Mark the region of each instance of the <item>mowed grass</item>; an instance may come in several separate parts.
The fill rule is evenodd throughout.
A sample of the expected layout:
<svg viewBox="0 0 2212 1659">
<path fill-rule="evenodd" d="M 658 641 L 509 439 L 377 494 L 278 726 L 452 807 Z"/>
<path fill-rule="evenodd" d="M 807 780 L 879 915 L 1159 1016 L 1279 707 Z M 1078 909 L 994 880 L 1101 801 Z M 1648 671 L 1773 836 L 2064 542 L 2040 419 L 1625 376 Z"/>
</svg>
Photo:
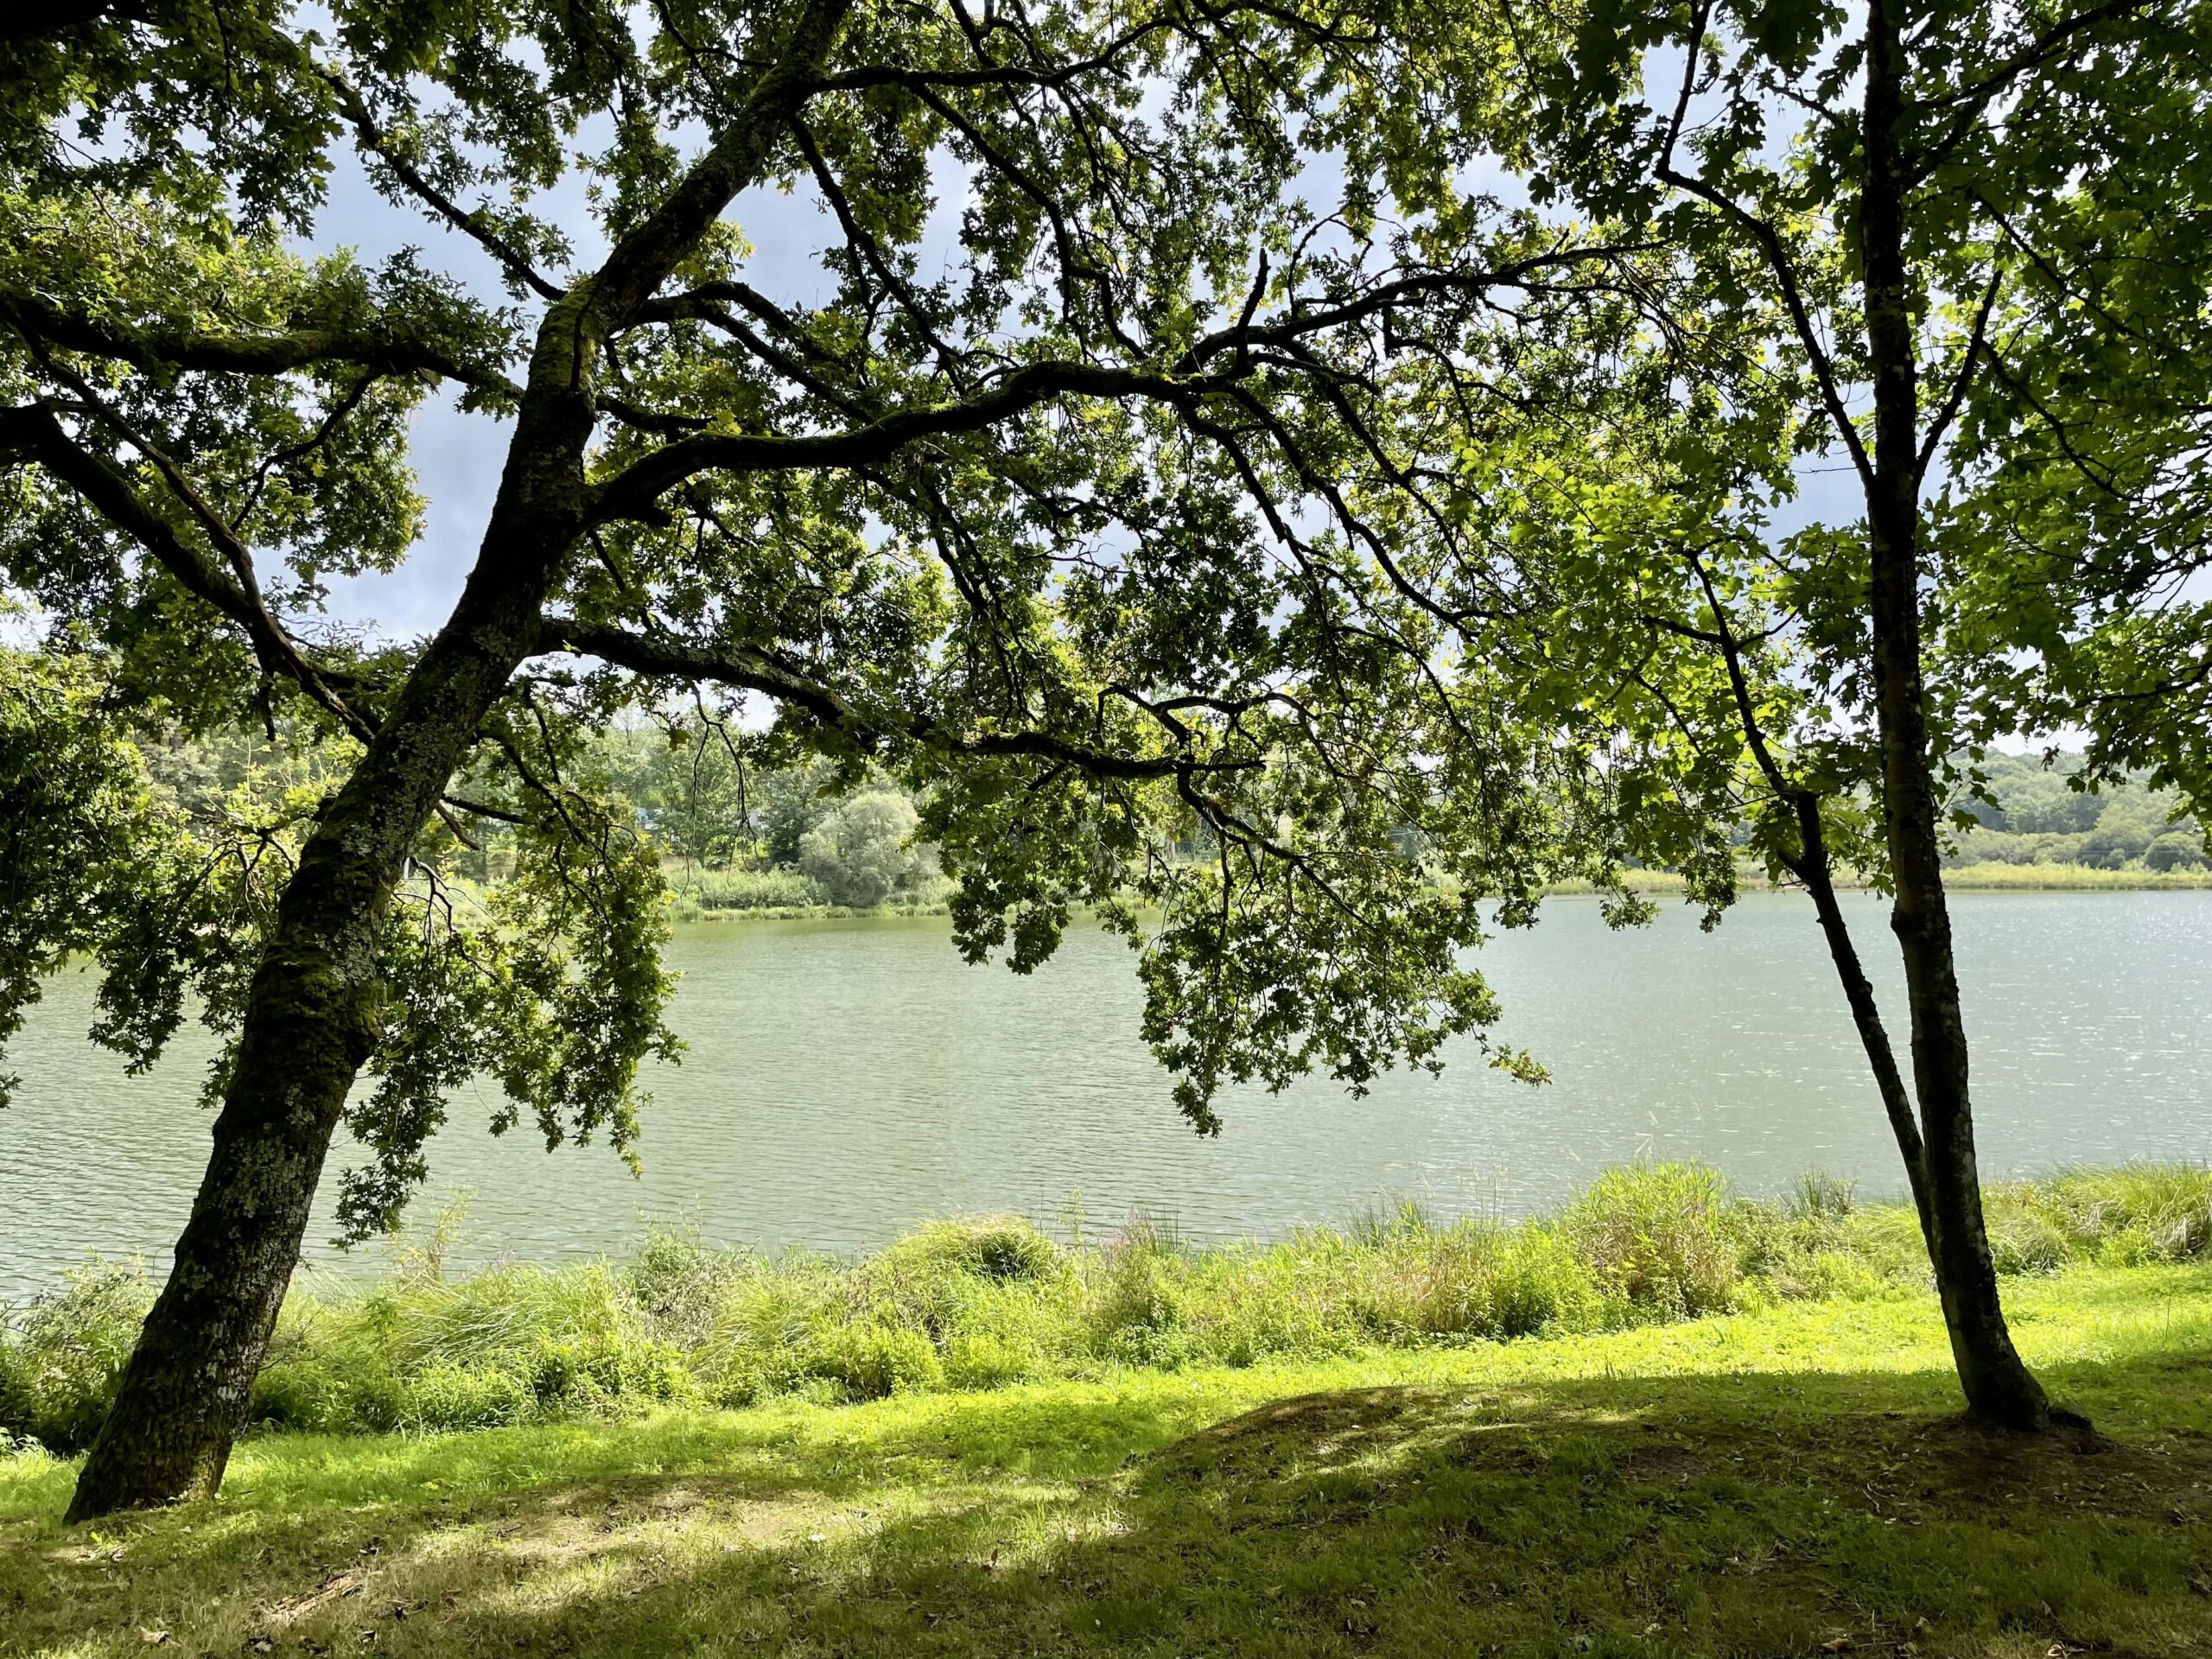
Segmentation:
<svg viewBox="0 0 2212 1659">
<path fill-rule="evenodd" d="M 60 1526 L 74 1465 L 36 1452 L 0 1460 L 0 1653 L 67 1655 L 264 1651 L 435 1655 L 1787 1655 L 1859 1650 L 1931 1656 L 2188 1655 L 2212 1647 L 2212 1266 L 2074 1268 L 2007 1285 L 2020 1343 L 2057 1392 L 2095 1417 L 2101 1436 L 2013 1440 L 1962 1426 L 1933 1299 L 1917 1289 L 1609 1332 L 892 1398 L 850 1407 L 800 1402 L 423 1436 L 267 1434 L 242 1444 L 221 1498 L 83 1530 Z"/>
</svg>

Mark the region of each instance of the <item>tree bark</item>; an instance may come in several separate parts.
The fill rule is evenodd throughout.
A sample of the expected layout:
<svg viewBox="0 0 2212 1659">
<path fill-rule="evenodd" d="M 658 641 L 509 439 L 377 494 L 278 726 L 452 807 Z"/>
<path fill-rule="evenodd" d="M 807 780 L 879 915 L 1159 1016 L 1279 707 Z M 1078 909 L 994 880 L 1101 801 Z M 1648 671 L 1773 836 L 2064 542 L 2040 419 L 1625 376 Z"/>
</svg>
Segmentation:
<svg viewBox="0 0 2212 1659">
<path fill-rule="evenodd" d="M 2012 1347 L 1984 1225 L 1970 1103 L 1968 1049 L 1942 868 L 1938 810 L 1921 660 L 1918 385 L 1906 247 L 1907 173 L 1903 150 L 1905 80 L 1899 0 L 1868 0 L 1859 232 L 1869 358 L 1873 377 L 1874 437 L 1868 486 L 1869 607 L 1885 830 L 1894 888 L 1891 925 L 1899 944 L 1908 991 L 1913 1076 L 1924 1150 L 1923 1228 L 1959 1376 L 1973 1416 L 2022 1430 L 2047 1427 L 2054 1419 L 2045 1394 Z"/>
<path fill-rule="evenodd" d="M 574 539 L 582 505 L 582 457 L 592 428 L 588 375 L 542 359 L 574 354 L 575 331 L 569 307 L 556 307 L 542 331 L 539 356 L 478 562 L 453 615 L 419 660 L 358 767 L 322 813 L 286 889 L 248 998 L 207 1169 L 169 1276 L 147 1320 L 73 1494 L 68 1522 L 213 1492 L 219 1482 L 296 1262 L 323 1164 L 353 1083 L 378 1039 L 377 938 L 383 915 L 417 837 L 516 667 L 538 647 L 542 609 L 557 551 Z"/>
<path fill-rule="evenodd" d="M 1791 868 L 1814 900 L 1816 915 L 1897 1144 L 1924 1236 L 1930 1236 L 1931 1217 L 1924 1149 L 1913 1105 L 1871 983 L 1861 962 L 1838 899 L 1818 795 L 1805 790 L 1794 795 L 1793 804 L 1799 822 L 1802 856 Z"/>
</svg>

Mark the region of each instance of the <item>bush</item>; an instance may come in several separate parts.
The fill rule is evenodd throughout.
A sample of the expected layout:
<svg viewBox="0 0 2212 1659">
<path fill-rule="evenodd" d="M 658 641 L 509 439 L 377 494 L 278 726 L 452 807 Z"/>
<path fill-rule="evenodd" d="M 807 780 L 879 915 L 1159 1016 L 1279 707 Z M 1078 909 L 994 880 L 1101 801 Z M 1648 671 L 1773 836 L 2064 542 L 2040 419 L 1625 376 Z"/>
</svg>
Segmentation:
<svg viewBox="0 0 2212 1659">
<path fill-rule="evenodd" d="M 107 1412 L 154 1294 L 142 1264 L 115 1265 L 98 1262 L 64 1274 L 60 1289 L 38 1296 L 5 1319 L 11 1330 L 0 1343 L 0 1430 L 12 1437 L 34 1439 L 55 1454 L 70 1455 L 88 1446 Z"/>
<path fill-rule="evenodd" d="M 1562 1224 L 1600 1287 L 1639 1313 L 1661 1317 L 1690 1317 L 1726 1310 L 1732 1304 L 1738 1272 L 1736 1251 L 1724 1223 L 1725 1186 L 1717 1172 L 1694 1164 L 1641 1163 L 1605 1173 L 1567 1208 Z"/>
</svg>

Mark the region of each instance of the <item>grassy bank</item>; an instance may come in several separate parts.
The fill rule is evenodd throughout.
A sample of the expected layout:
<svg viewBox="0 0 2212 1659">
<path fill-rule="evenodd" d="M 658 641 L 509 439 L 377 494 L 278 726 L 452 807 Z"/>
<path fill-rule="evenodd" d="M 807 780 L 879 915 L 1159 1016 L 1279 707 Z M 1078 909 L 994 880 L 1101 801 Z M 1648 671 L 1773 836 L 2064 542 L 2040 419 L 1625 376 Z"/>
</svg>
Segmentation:
<svg viewBox="0 0 2212 1659">
<path fill-rule="evenodd" d="M 1980 1659 L 2212 1653 L 2212 1266 L 2075 1268 L 2013 1282 L 2010 1296 L 2026 1356 L 2110 1438 L 2024 1443 L 1961 1428 L 1940 1321 L 1924 1293 L 1802 1304 L 1630 1331 L 1024 1384 L 983 1395 L 909 1395 L 848 1408 L 802 1402 L 429 1436 L 264 1435 L 241 1446 L 221 1499 L 78 1532 L 59 1527 L 73 1467 L 35 1452 L 0 1459 L 0 1654 L 300 1653 L 856 1656 L 1201 1655 L 1811 1656 L 1847 1651 Z"/>
<path fill-rule="evenodd" d="M 550 1268 L 517 1264 L 448 1279 L 437 1236 L 403 1250 L 394 1275 L 367 1290 L 302 1281 L 289 1300 L 252 1402 L 255 1421 L 274 1428 L 326 1432 L 435 1431 L 607 1417 L 675 1407 L 742 1408 L 790 1396 L 823 1404 L 1370 1352 L 1461 1347 L 1529 1337 L 1590 1334 L 1805 1302 L 1883 1300 L 1918 1292 L 1928 1274 L 1914 1219 L 1901 1204 L 1857 1205 L 1846 1185 L 1813 1176 L 1781 1202 L 1737 1200 L 1709 1169 L 1662 1163 L 1607 1172 L 1558 1215 L 1514 1225 L 1435 1219 L 1410 1206 L 1345 1229 L 1308 1229 L 1273 1243 L 1196 1249 L 1143 1223 L 1067 1247 L 1016 1218 L 934 1224 L 859 1262 L 715 1250 L 682 1233 L 656 1233 L 634 1259 Z M 2212 1253 L 2212 1170 L 2145 1166 L 2070 1173 L 1992 1192 L 1989 1220 L 2000 1269 L 2031 1275 L 2078 1263 L 2122 1266 L 2194 1261 Z M 89 1441 L 151 1290 L 137 1271 L 101 1268 L 14 1312 L 0 1350 L 0 1428 L 66 1454 Z"/>
<path fill-rule="evenodd" d="M 2212 868 L 2157 870 L 2140 868 L 2113 869 L 2077 863 L 1989 861 L 1947 866 L 1942 876 L 1948 888 L 1956 891 L 2082 891 L 2212 890 Z M 1685 889 L 1681 875 L 1669 869 L 1630 871 L 1627 884 L 1632 891 L 1653 894 L 1679 894 Z M 1738 870 L 1739 885 L 1745 893 L 1764 890 L 1767 880 L 1763 870 L 1746 867 Z M 1560 883 L 1551 892 L 1585 894 L 1595 891 L 1586 881 Z M 1840 885 L 1855 889 L 1862 884 L 1847 878 Z"/>
<path fill-rule="evenodd" d="M 2083 891 L 2180 891 L 2212 889 L 2212 869 L 2107 868 L 2076 863 L 2012 863 L 1987 861 L 1954 866 L 1943 873 L 1947 887 L 1963 892 Z M 784 892 L 782 887 L 765 885 L 758 891 L 741 887 L 741 899 L 715 891 L 706 897 L 679 890 L 671 896 L 670 916 L 678 922 L 778 920 L 948 914 L 950 906 L 941 899 L 917 900 L 855 908 L 803 897 L 792 899 L 768 896 Z M 1631 891 L 1655 895 L 1681 894 L 1685 887 L 1680 874 L 1668 870 L 1638 870 L 1629 873 L 1627 885 Z M 1556 883 L 1549 891 L 1558 895 L 1586 895 L 1596 891 L 1587 881 Z M 1766 878 L 1763 870 L 1745 869 L 1741 877 L 1745 892 L 1764 890 Z"/>
<path fill-rule="evenodd" d="M 2159 871 L 2141 868 L 2108 869 L 2085 865 L 2055 863 L 2007 863 L 1991 861 L 1961 865 L 1945 869 L 1944 881 L 1950 889 L 1966 891 L 2087 890 L 2090 891 L 2195 890 L 2212 888 L 2212 871 L 2202 868 Z"/>
</svg>

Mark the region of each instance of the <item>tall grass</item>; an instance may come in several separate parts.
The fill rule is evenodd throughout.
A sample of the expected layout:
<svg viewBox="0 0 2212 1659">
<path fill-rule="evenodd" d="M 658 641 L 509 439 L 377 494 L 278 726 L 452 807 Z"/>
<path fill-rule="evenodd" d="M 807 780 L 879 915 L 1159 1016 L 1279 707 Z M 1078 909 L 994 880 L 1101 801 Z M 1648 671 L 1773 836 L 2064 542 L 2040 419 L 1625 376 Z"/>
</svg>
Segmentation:
<svg viewBox="0 0 2212 1659">
<path fill-rule="evenodd" d="M 552 1268 L 510 1264 L 451 1280 L 442 1271 L 449 1227 L 402 1253 L 392 1276 L 366 1290 L 296 1282 L 252 1399 L 257 1421 L 319 1430 L 431 1430 L 623 1414 L 664 1403 L 741 1405 L 788 1395 L 829 1402 L 1154 1369 L 1485 1341 L 1681 1319 L 1789 1300 L 1887 1295 L 1926 1284 L 1926 1262 L 1909 1208 L 1858 1203 L 1849 1184 L 1815 1174 L 1776 1202 L 1733 1198 L 1717 1173 L 1694 1164 L 1647 1163 L 1604 1173 L 1557 1216 L 1518 1224 L 1438 1220 L 1410 1204 L 1343 1228 L 1306 1228 L 1278 1241 L 1196 1249 L 1142 1218 L 1098 1241 L 1065 1246 L 1018 1217 L 931 1223 L 859 1262 L 714 1249 L 683 1230 L 657 1230 L 632 1259 Z M 2077 1261 L 2128 1266 L 2212 1255 L 2212 1170 L 2141 1164 L 1991 1187 L 1987 1216 L 2001 1272 L 2042 1273 Z M 67 1452 L 96 1429 L 151 1293 L 141 1268 L 95 1266 L 9 1314 L 0 1330 L 0 1429 Z"/>
</svg>

